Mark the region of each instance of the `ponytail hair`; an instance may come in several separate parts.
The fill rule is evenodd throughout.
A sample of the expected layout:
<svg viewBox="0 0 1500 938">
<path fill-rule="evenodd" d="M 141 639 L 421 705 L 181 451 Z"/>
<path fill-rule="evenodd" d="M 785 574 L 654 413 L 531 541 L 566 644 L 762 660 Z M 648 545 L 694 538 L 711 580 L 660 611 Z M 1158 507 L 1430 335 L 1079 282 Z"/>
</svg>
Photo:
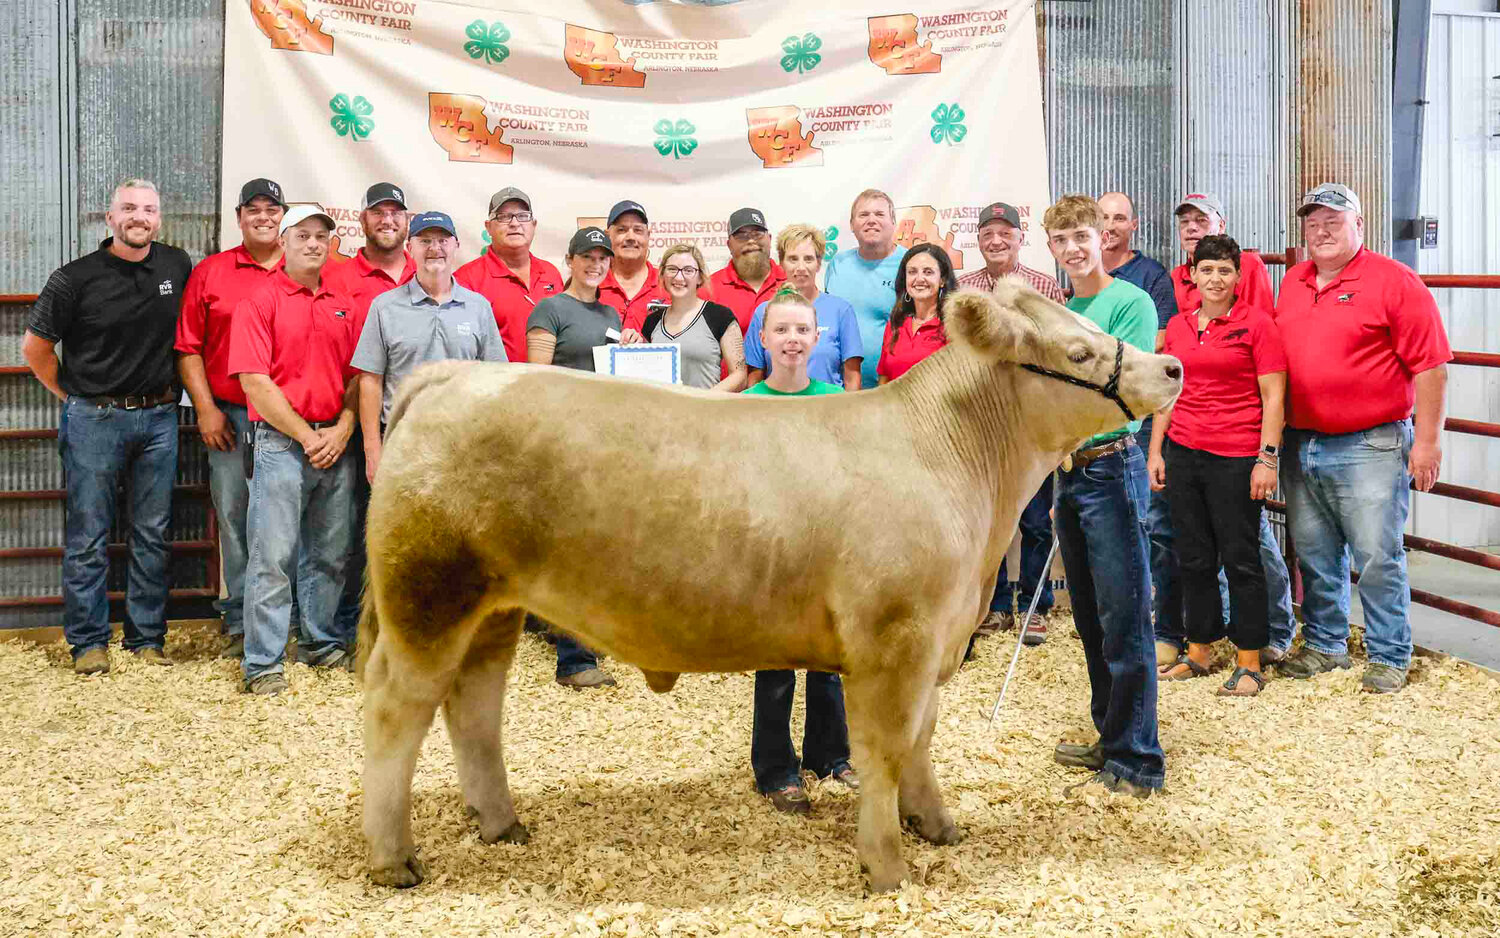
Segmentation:
<svg viewBox="0 0 1500 938">
<path fill-rule="evenodd" d="M 782 285 L 769 301 L 766 306 L 766 313 L 762 321 L 763 328 L 768 321 L 771 309 L 777 306 L 792 306 L 812 311 L 814 324 L 816 328 L 816 310 L 813 302 L 808 300 L 802 293 L 789 283 Z"/>
</svg>

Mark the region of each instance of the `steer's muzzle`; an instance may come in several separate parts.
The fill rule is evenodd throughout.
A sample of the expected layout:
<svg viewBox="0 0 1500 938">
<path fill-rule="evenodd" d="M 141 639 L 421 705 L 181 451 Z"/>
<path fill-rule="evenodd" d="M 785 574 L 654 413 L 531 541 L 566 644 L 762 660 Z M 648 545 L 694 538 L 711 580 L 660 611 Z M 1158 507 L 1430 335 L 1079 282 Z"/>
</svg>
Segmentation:
<svg viewBox="0 0 1500 938">
<path fill-rule="evenodd" d="M 1157 412 L 1172 404 L 1181 392 L 1183 372 L 1181 362 L 1175 357 L 1130 349 L 1126 354 L 1120 385 L 1120 393 L 1136 416 L 1140 417 Z"/>
</svg>

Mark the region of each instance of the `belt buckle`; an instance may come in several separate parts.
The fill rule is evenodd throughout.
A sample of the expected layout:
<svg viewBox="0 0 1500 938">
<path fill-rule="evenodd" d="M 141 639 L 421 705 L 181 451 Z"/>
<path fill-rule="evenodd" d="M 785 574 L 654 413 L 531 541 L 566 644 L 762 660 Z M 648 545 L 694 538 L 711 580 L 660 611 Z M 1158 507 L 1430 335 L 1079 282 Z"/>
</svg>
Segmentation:
<svg viewBox="0 0 1500 938">
<path fill-rule="evenodd" d="M 139 409 L 144 406 L 144 396 L 137 398 L 131 395 L 126 395 L 118 405 L 122 409 L 127 411 L 132 410 Z M 133 399 L 138 399 L 140 403 L 131 404 Z"/>
</svg>

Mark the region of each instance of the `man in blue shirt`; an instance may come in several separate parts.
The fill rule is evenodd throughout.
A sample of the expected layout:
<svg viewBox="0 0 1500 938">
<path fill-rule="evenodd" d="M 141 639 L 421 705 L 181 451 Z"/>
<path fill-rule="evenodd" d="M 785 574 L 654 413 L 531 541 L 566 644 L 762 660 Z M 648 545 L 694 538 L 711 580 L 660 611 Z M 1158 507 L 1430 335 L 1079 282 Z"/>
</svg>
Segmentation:
<svg viewBox="0 0 1500 938">
<path fill-rule="evenodd" d="M 878 384 L 877 370 L 881 352 L 881 341 L 895 301 L 895 282 L 902 255 L 895 242 L 895 207 L 890 196 L 879 190 L 867 189 L 857 196 L 851 209 L 850 225 L 858 243 L 858 248 L 841 251 L 829 262 L 824 282 L 826 292 L 846 300 L 853 306 L 858 322 L 865 354 L 862 366 L 862 387 L 873 388 Z"/>
</svg>

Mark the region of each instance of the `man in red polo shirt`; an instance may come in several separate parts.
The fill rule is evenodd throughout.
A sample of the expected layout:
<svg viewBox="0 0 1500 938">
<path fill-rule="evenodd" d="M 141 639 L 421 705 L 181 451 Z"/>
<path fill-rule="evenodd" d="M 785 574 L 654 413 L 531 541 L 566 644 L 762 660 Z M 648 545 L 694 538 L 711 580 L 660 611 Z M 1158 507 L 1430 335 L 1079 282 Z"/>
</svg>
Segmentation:
<svg viewBox="0 0 1500 938">
<path fill-rule="evenodd" d="M 354 323 L 353 332 L 357 341 L 372 302 L 378 296 L 410 281 L 416 273 L 415 262 L 407 250 L 408 214 L 406 196 L 401 188 L 389 182 L 380 182 L 369 187 L 364 195 L 360 220 L 366 242 L 351 261 L 327 267 L 325 276 L 329 289 L 349 297 Z M 354 463 L 354 530 L 344 592 L 337 614 L 338 623 L 352 644 L 361 610 L 365 563 L 365 519 L 370 490 L 364 463 L 363 437 L 356 425 L 354 439 L 350 445 L 350 458 Z"/>
<path fill-rule="evenodd" d="M 644 208 L 638 202 L 626 200 L 612 207 L 607 218 L 607 229 L 614 255 L 608 275 L 598 288 L 600 301 L 615 308 L 622 319 L 622 329 L 640 330 L 647 315 L 653 311 L 670 306 L 670 299 L 660 281 L 658 271 L 648 260 L 651 230 Z"/>
<path fill-rule="evenodd" d="M 538 225 L 530 198 L 518 188 L 506 187 L 491 195 L 486 230 L 491 240 L 491 247 L 478 258 L 458 268 L 454 276 L 460 284 L 482 295 L 491 305 L 504 343 L 508 361 L 524 363 L 527 359 L 525 334 L 527 320 L 538 301 L 563 291 L 563 278 L 555 266 L 530 252 Z"/>
<path fill-rule="evenodd" d="M 1178 313 L 1197 309 L 1202 306 L 1198 289 L 1191 276 L 1192 253 L 1201 237 L 1212 234 L 1226 234 L 1227 224 L 1222 203 L 1213 193 L 1195 192 L 1185 195 L 1174 211 L 1180 243 L 1186 260 L 1172 271 L 1171 277 Z M 1271 313 L 1274 307 L 1275 297 L 1267 268 L 1256 252 L 1247 250 L 1241 254 L 1241 277 L 1235 300 Z"/>
<path fill-rule="evenodd" d="M 734 314 L 742 332 L 747 329 L 756 307 L 769 299 L 786 280 L 785 272 L 770 256 L 771 241 L 763 213 L 754 208 L 741 208 L 730 215 L 728 245 L 731 257 L 729 264 L 711 276 L 708 286 L 708 298 L 729 308 Z"/>
<path fill-rule="evenodd" d="M 208 257 L 192 271 L 183 294 L 175 338 L 179 376 L 193 402 L 201 438 L 208 450 L 210 492 L 218 524 L 226 597 L 216 603 L 228 639 L 222 656 L 236 659 L 244 654 L 243 589 L 247 554 L 246 529 L 249 489 L 243 468 L 243 445 L 251 428 L 242 386 L 227 370 L 233 313 L 240 302 L 265 284 L 279 265 L 282 257 L 279 227 L 286 207 L 279 184 L 261 177 L 243 185 L 235 212 L 243 244 Z"/>
<path fill-rule="evenodd" d="M 1361 682 L 1365 690 L 1389 694 L 1405 685 L 1411 654 L 1410 593 L 1402 537 L 1409 510 L 1410 486 L 1427 492 L 1438 479 L 1441 461 L 1439 434 L 1444 421 L 1448 361 L 1453 357 L 1435 301 L 1418 276 L 1408 268 L 1363 246 L 1363 214 L 1358 197 L 1345 186 L 1326 182 L 1307 192 L 1299 209 L 1309 259 L 1287 270 L 1275 313 L 1288 358 L 1287 430 L 1281 479 L 1304 585 L 1304 648 L 1281 667 L 1281 674 L 1298 679 L 1352 665 L 1347 653 L 1350 572 L 1346 549 L 1358 571 L 1368 663 Z"/>
<path fill-rule="evenodd" d="M 244 691 L 256 694 L 277 694 L 286 688 L 282 659 L 288 639 L 294 567 L 302 619 L 299 657 L 316 666 L 352 668 L 354 647 L 335 621 L 351 539 L 354 466 L 345 451 L 355 427 L 354 373 L 349 364 L 358 335 L 351 298 L 331 288 L 321 275 L 334 225 L 333 219 L 310 205 L 288 210 L 280 225 L 285 265 L 235 310 L 227 371 L 240 379 L 255 426 L 248 517 L 249 559 L 245 576 Z"/>
</svg>

